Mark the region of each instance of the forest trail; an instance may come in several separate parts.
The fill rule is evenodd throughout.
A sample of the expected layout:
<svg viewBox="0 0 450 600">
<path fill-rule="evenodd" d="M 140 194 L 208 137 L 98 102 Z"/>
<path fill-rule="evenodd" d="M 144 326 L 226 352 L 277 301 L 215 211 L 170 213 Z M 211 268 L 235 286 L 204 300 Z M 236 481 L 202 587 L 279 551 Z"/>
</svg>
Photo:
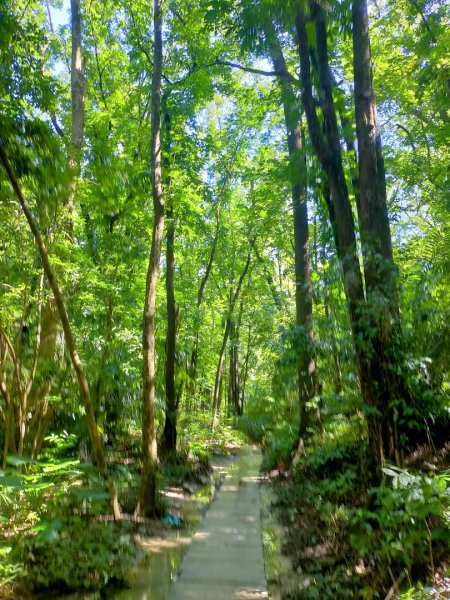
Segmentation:
<svg viewBox="0 0 450 600">
<path fill-rule="evenodd" d="M 201 526 L 195 535 L 181 567 L 179 579 L 172 585 L 169 594 L 169 600 L 209 599 L 222 600 L 240 599 L 253 600 L 268 597 L 264 569 L 260 522 L 260 505 L 258 477 L 262 458 L 259 448 L 246 446 L 241 449 L 234 466 L 229 472 Z"/>
</svg>

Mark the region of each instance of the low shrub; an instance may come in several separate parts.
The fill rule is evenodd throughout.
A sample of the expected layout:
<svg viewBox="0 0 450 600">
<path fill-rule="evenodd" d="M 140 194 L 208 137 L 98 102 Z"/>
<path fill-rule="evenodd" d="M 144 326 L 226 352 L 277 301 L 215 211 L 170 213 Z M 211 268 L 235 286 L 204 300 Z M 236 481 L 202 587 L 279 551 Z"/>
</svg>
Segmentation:
<svg viewBox="0 0 450 600">
<path fill-rule="evenodd" d="M 419 473 L 412 474 L 407 470 L 392 466 L 382 469 L 390 480 L 373 490 L 374 506 L 370 509 L 363 508 L 356 510 L 351 520 L 350 542 L 364 560 L 371 559 L 375 556 L 394 571 L 404 569 L 415 579 L 426 579 L 427 572 L 433 575 L 435 570 L 434 557 L 440 547 L 447 547 L 450 543 L 450 474 L 426 475 Z"/>
<path fill-rule="evenodd" d="M 63 591 L 88 590 L 100 590 L 112 583 L 121 586 L 126 585 L 126 575 L 138 559 L 139 551 L 129 535 L 124 533 L 116 524 L 109 522 L 88 522 L 81 518 L 73 517 L 62 524 L 62 521 L 41 522 L 34 528 L 36 535 L 22 538 L 14 551 L 14 555 L 24 563 L 26 572 L 26 582 L 34 592 L 51 588 Z"/>
</svg>

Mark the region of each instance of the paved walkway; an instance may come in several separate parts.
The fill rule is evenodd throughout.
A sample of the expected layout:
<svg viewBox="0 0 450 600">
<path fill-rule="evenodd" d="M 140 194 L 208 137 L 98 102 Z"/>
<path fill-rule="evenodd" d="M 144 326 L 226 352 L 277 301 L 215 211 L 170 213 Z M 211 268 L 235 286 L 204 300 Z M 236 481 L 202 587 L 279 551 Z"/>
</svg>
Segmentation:
<svg viewBox="0 0 450 600">
<path fill-rule="evenodd" d="M 178 580 L 172 584 L 169 594 L 169 600 L 254 600 L 268 598 L 264 569 L 260 524 L 260 507 L 258 478 L 261 461 L 261 452 L 255 447 L 247 446 L 242 448 L 234 466 L 230 471 L 220 489 L 200 528 L 195 535 L 182 564 Z"/>
</svg>

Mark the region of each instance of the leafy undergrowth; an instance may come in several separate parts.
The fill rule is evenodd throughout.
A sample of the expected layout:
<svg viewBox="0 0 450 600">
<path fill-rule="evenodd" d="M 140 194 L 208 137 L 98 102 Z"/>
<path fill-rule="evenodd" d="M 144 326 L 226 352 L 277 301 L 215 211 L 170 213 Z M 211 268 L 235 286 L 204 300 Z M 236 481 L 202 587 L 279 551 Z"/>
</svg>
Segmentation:
<svg viewBox="0 0 450 600">
<path fill-rule="evenodd" d="M 123 586 L 126 581 L 126 575 L 139 558 L 139 549 L 133 542 L 130 530 L 121 523 L 87 521 L 79 516 L 61 521 L 56 520 L 49 523 L 40 523 L 40 530 L 37 535 L 24 537 L 20 540 L 13 553 L 26 565 L 27 585 L 35 591 L 54 589 L 60 591 L 85 590 L 100 590 L 109 585 Z"/>
<path fill-rule="evenodd" d="M 450 580 L 445 577 L 449 556 L 450 528 L 450 493 L 449 448 L 437 454 L 438 466 L 431 463 L 410 464 L 407 468 L 385 467 L 382 485 L 371 488 L 364 459 L 365 449 L 359 422 L 342 421 L 333 423 L 333 431 L 318 439 L 302 456 L 288 477 L 281 477 L 274 483 L 277 496 L 277 513 L 286 530 L 285 551 L 292 559 L 294 573 L 283 597 L 293 600 L 319 599 L 432 598 L 449 597 L 440 594 L 439 589 L 450 592 Z"/>
<path fill-rule="evenodd" d="M 224 420 L 219 423 L 212 433 L 211 424 L 211 418 L 210 414 L 196 415 L 195 420 L 187 419 L 179 423 L 180 439 L 180 450 L 189 456 L 198 458 L 209 457 L 211 453 L 226 454 L 234 451 L 247 442 L 248 437 L 245 433 L 234 428 L 232 419 L 228 421 Z"/>
<path fill-rule="evenodd" d="M 147 537 L 154 535 L 163 536 L 168 527 L 159 520 L 144 523 L 133 520 L 132 514 L 137 504 L 140 482 L 140 463 L 137 440 L 132 436 L 116 440 L 109 453 L 109 476 L 114 482 L 124 519 L 116 523 L 111 518 L 111 496 L 108 482 L 97 473 L 91 462 L 80 459 L 80 448 L 74 445 L 71 435 L 49 437 L 47 448 L 38 460 L 9 456 L 5 470 L 0 472 L 0 598 L 26 598 L 30 594 L 44 590 L 55 594 L 76 591 L 99 591 L 127 585 L 127 575 L 134 564 L 142 559 L 142 545 L 136 542 L 141 534 Z M 205 423 L 185 424 L 178 453 L 164 457 L 158 476 L 158 487 L 162 490 L 175 485 L 182 496 L 185 490 L 189 497 L 210 482 L 209 460 L 212 452 L 234 451 L 244 439 L 227 424 L 218 428 L 212 439 L 206 418 Z M 163 514 L 171 508 L 165 495 L 161 493 L 159 513 Z"/>
<path fill-rule="evenodd" d="M 6 470 L 0 473 L 0 549 L 3 559 L 0 571 L 0 597 L 26 597 L 29 593 L 44 590 L 63 592 L 74 590 L 99 590 L 108 585 L 124 585 L 126 573 L 139 558 L 139 549 L 133 542 L 132 530 L 126 522 L 116 523 L 102 518 L 110 512 L 110 497 L 105 480 L 98 475 L 90 463 L 83 463 L 76 459 L 52 459 L 45 462 L 9 457 Z M 122 488 L 132 476 L 126 477 L 124 471 L 115 471 L 117 486 Z"/>
</svg>

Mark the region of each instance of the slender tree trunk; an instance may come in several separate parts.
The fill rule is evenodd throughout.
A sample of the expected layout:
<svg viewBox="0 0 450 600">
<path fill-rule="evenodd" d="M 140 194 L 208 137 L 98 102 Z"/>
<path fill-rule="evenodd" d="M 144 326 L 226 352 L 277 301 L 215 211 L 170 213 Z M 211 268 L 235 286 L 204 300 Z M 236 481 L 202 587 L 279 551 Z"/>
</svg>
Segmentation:
<svg viewBox="0 0 450 600">
<path fill-rule="evenodd" d="M 48 299 L 45 308 L 37 360 L 38 371 L 33 379 L 32 385 L 29 393 L 24 395 L 24 400 L 27 404 L 26 412 L 33 412 L 33 416 L 25 431 L 21 432 L 20 438 L 19 449 L 25 446 L 30 450 L 32 456 L 36 455 L 38 449 L 41 445 L 39 439 L 43 440 L 51 418 L 51 407 L 46 399 L 51 389 L 52 382 L 48 374 L 50 361 L 55 361 L 56 339 L 59 316 L 52 299 Z M 71 137 L 68 155 L 68 164 L 70 175 L 69 194 L 67 200 L 69 219 L 65 226 L 70 239 L 73 239 L 74 215 L 74 202 L 80 167 L 80 159 L 83 142 L 84 130 L 85 96 L 85 89 L 84 66 L 82 56 L 82 29 L 80 0 L 71 0 L 71 39 L 72 43 L 71 60 Z M 44 363 L 44 373 L 42 373 L 42 363 Z"/>
<path fill-rule="evenodd" d="M 205 288 L 211 274 L 213 266 L 221 228 L 220 217 L 221 205 L 227 186 L 228 181 L 233 171 L 233 166 L 239 147 L 237 142 L 235 148 L 230 158 L 229 165 L 227 170 L 223 177 L 222 184 L 218 194 L 215 219 L 215 231 L 212 243 L 209 257 L 205 272 L 201 280 L 197 296 L 197 312 L 195 326 L 195 332 L 194 343 L 189 364 L 188 372 L 190 381 L 188 388 L 188 392 L 192 397 L 195 392 L 195 386 L 197 369 L 199 342 L 199 332 L 200 310 L 203 301 Z"/>
<path fill-rule="evenodd" d="M 55 356 L 57 335 L 58 313 L 53 299 L 48 299 L 45 306 L 40 334 L 40 340 L 37 352 L 37 367 L 28 396 L 28 411 L 33 412 L 32 417 L 28 425 L 24 445 L 34 458 L 35 455 L 37 431 L 43 429 L 41 422 L 48 422 L 46 415 L 49 408 L 49 404 L 46 399 L 50 392 L 52 384 L 52 370 L 51 365 L 55 360 Z"/>
<path fill-rule="evenodd" d="M 235 292 L 230 294 L 230 301 L 225 324 L 225 328 L 223 336 L 221 348 L 219 354 L 219 359 L 216 373 L 213 397 L 213 404 L 212 408 L 213 416 L 213 428 L 217 425 L 219 409 L 220 407 L 220 395 L 222 382 L 222 378 L 225 359 L 225 352 L 230 331 L 232 315 L 241 290 L 242 285 L 248 271 L 250 265 L 251 253 L 249 252 L 244 268 L 240 276 Z M 254 243 L 252 239 L 251 243 L 252 247 Z"/>
<path fill-rule="evenodd" d="M 171 180 L 169 166 L 171 151 L 171 120 L 165 99 L 162 104 L 162 113 L 164 117 L 166 140 L 166 151 L 165 160 L 166 172 L 165 181 L 168 192 L 166 248 L 166 297 L 167 319 L 166 354 L 165 377 L 166 400 L 165 413 L 165 424 L 163 434 L 162 451 L 166 453 L 176 452 L 177 434 L 177 414 L 180 390 L 176 386 L 176 332 L 176 306 L 174 288 L 174 281 L 175 261 L 174 254 L 175 232 L 175 224 L 173 206 L 173 199 L 171 195 Z"/>
<path fill-rule="evenodd" d="M 255 254 L 256 259 L 263 270 L 266 278 L 267 284 L 272 294 L 275 306 L 279 309 L 283 308 L 282 307 L 282 300 L 279 292 L 276 288 L 276 284 L 275 283 L 272 275 L 268 269 L 263 258 L 258 250 L 256 242 L 253 247 Z"/>
<path fill-rule="evenodd" d="M 245 401 L 245 394 L 248 375 L 249 362 L 251 347 L 251 323 L 249 323 L 248 330 L 247 343 L 247 347 L 244 361 L 243 370 L 240 393 L 241 395 L 240 403 L 241 411 L 242 415 L 244 411 Z"/>
<path fill-rule="evenodd" d="M 325 316 L 328 323 L 328 331 L 331 338 L 331 349 L 333 357 L 334 367 L 333 379 L 334 383 L 334 391 L 338 396 L 343 390 L 342 370 L 340 362 L 338 345 L 336 341 L 334 326 L 329 306 L 329 296 L 327 286 L 325 283 L 325 288 L 323 301 Z"/>
<path fill-rule="evenodd" d="M 204 296 L 204 291 L 212 270 L 220 232 L 220 199 L 216 209 L 216 220 L 214 236 L 206 269 L 204 274 L 201 280 L 197 295 L 197 304 L 196 327 L 194 342 L 189 365 L 189 393 L 192 397 L 195 392 L 195 385 L 197 369 L 199 342 L 199 330 L 200 308 L 202 304 Z M 223 193 L 225 185 L 224 183 L 221 194 Z"/>
<path fill-rule="evenodd" d="M 69 213 L 69 232 L 73 235 L 74 217 L 75 210 L 74 201 L 80 167 L 80 156 L 83 143 L 84 129 L 85 105 L 85 88 L 84 65 L 82 54 L 82 34 L 80 0 L 71 0 L 72 47 L 71 56 L 71 102 L 72 118 L 71 141 L 68 164 L 71 172 L 71 177 L 67 204 Z"/>
<path fill-rule="evenodd" d="M 6 409 L 5 437 L 4 445 L 3 458 L 3 467 L 7 466 L 6 465 L 7 454 L 17 454 L 17 449 L 14 436 L 14 406 L 11 400 Z"/>
<path fill-rule="evenodd" d="M 176 451 L 177 431 L 176 427 L 177 419 L 177 403 L 175 383 L 175 376 L 176 326 L 176 311 L 174 289 L 174 226 L 173 207 L 169 205 L 167 211 L 166 262 L 167 260 L 166 271 L 167 317 L 166 358 L 166 369 L 165 373 L 166 391 L 166 399 L 165 422 L 163 436 L 164 450 L 168 453 Z"/>
<path fill-rule="evenodd" d="M 227 317 L 220 350 L 218 363 L 216 371 L 214 388 L 213 399 L 213 429 L 216 426 L 219 418 L 220 400 L 223 373 L 225 362 L 225 355 L 226 349 L 231 327 L 231 319 L 229 315 Z M 230 314 L 228 310 L 228 315 Z"/>
<path fill-rule="evenodd" d="M 282 49 L 273 26 L 270 22 L 266 27 L 266 31 L 273 65 L 276 72 L 286 74 L 286 76 L 278 75 L 278 79 L 282 94 L 282 100 L 284 112 L 290 163 L 290 173 L 292 192 L 294 231 L 295 273 L 296 324 L 299 333 L 298 388 L 298 398 L 300 410 L 300 425 L 299 434 L 301 439 L 306 433 L 309 420 L 309 412 L 307 408 L 307 402 L 316 394 L 317 388 L 316 362 L 311 347 L 313 341 L 310 254 L 310 245 L 308 225 L 307 196 L 307 176 L 306 155 L 302 138 L 301 125 L 301 115 L 297 100 L 290 79 L 287 75 L 287 68 Z"/>
<path fill-rule="evenodd" d="M 69 320 L 60 288 L 50 264 L 46 247 L 36 222 L 27 203 L 7 157 L 4 148 L 0 144 L 0 160 L 4 167 L 10 182 L 15 192 L 33 235 L 40 255 L 44 271 L 53 294 L 63 328 L 66 343 L 77 378 L 81 397 L 85 410 L 87 425 L 97 466 L 101 471 L 106 472 L 106 463 L 102 441 L 97 428 L 88 382 L 75 344 Z"/>
<path fill-rule="evenodd" d="M 241 401 L 240 384 L 239 361 L 239 343 L 241 323 L 242 322 L 243 304 L 241 299 L 239 314 L 237 321 L 231 320 L 230 337 L 230 341 L 229 362 L 230 366 L 229 385 L 229 405 L 234 415 L 239 417 L 242 413 Z"/>
<path fill-rule="evenodd" d="M 3 469 L 6 465 L 7 453 L 13 454 L 17 454 L 17 449 L 14 436 L 14 407 L 13 402 L 4 378 L 3 371 L 0 369 L 0 389 L 5 401 L 4 424 L 4 444 L 2 460 Z"/>
<path fill-rule="evenodd" d="M 22 396 L 23 402 L 26 407 L 22 407 L 21 412 L 26 414 L 33 413 L 30 423 L 21 422 L 19 440 L 19 452 L 26 446 L 34 457 L 41 444 L 50 422 L 52 411 L 46 398 L 50 392 L 52 383 L 51 379 L 48 375 L 50 362 L 55 360 L 56 341 L 59 316 L 53 301 L 50 297 L 46 303 L 38 352 L 36 359 L 37 365 L 36 377 L 32 378 L 31 387 Z M 71 0 L 71 39 L 72 43 L 71 60 L 71 137 L 68 155 L 68 164 L 70 175 L 69 194 L 67 200 L 69 215 L 68 221 L 65 225 L 69 238 L 73 240 L 74 214 L 74 201 L 80 168 L 80 159 L 83 142 L 84 130 L 85 96 L 85 89 L 84 66 L 82 56 L 82 29 L 80 0 Z"/>
<path fill-rule="evenodd" d="M 50 425 L 53 414 L 54 409 L 50 404 L 47 397 L 43 402 L 37 427 L 34 433 L 33 440 L 33 444 L 31 453 L 31 457 L 34 459 L 41 451 L 45 436 Z M 117 514 L 115 514 L 115 518 L 117 518 Z"/>
<path fill-rule="evenodd" d="M 228 383 L 228 403 L 227 416 L 235 415 L 236 413 L 234 401 L 235 401 L 234 393 L 235 377 L 235 345 L 234 341 L 236 333 L 236 324 L 233 317 L 230 322 L 230 329 L 228 349 L 229 366 Z"/>
<path fill-rule="evenodd" d="M 164 227 L 164 219 L 165 211 L 162 184 L 161 143 L 161 103 L 162 53 L 162 0 L 154 0 L 154 57 L 152 77 L 151 143 L 150 160 L 154 217 L 151 248 L 146 283 L 146 293 L 144 311 L 143 344 L 143 356 L 144 360 L 143 375 L 143 413 L 142 417 L 143 437 L 143 462 L 141 478 L 141 487 L 138 511 L 142 516 L 149 516 L 154 515 L 156 508 L 156 491 L 157 447 L 155 420 L 155 313 L 157 280 Z"/>
</svg>

